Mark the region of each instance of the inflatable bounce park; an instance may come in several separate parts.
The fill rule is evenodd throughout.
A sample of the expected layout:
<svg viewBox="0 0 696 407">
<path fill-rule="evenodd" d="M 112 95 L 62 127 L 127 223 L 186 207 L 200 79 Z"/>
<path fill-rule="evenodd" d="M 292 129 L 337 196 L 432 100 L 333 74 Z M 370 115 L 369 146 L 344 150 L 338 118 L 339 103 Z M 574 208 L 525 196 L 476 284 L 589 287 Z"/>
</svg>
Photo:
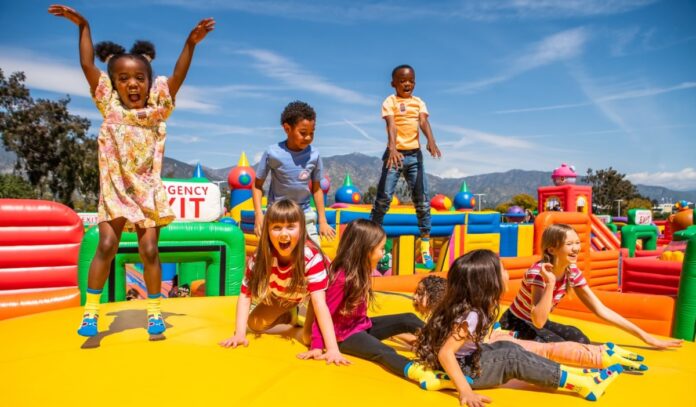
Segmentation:
<svg viewBox="0 0 696 407">
<path fill-rule="evenodd" d="M 220 187 L 206 179 L 199 164 L 191 179 L 165 179 L 165 189 L 178 220 L 160 230 L 159 251 L 162 264 L 162 310 L 167 329 L 161 340 L 150 340 L 144 326 L 147 294 L 135 234 L 124 231 L 103 292 L 98 335 L 88 338 L 76 335 L 86 296 L 88 270 L 98 243 L 96 214 L 78 213 L 58 203 L 36 200 L 0 199 L 0 366 L 3 388 L 1 405 L 137 405 L 154 402 L 175 405 L 322 405 L 415 406 L 458 405 L 457 393 L 451 390 L 427 391 L 369 361 L 349 356 L 351 366 L 327 366 L 325 362 L 300 360 L 295 356 L 307 349 L 297 340 L 276 335 L 247 335 L 249 346 L 231 350 L 217 345 L 234 331 L 235 308 L 247 259 L 257 248 L 251 190 L 256 175 L 243 152 L 237 166 L 229 172 L 229 208 L 223 208 Z M 438 195 L 431 200 L 434 269 L 425 269 L 419 256 L 419 231 L 413 206 L 394 200 L 382 224 L 387 235 L 386 254 L 372 275 L 377 304 L 367 311 L 372 316 L 413 311 L 413 294 L 419 281 L 430 274 L 445 277 L 455 259 L 475 249 L 490 249 L 499 255 L 511 279 L 501 301 L 503 312 L 517 295 L 525 271 L 540 259 L 541 235 L 550 224 L 568 224 L 578 233 L 581 243 L 578 265 L 596 296 L 607 306 L 655 337 L 685 339 L 681 347 L 660 351 L 597 317 L 571 292 L 554 310 L 552 320 L 578 327 L 596 344 L 611 342 L 643 356 L 645 368 L 623 372 L 596 403 L 607 406 L 696 406 L 696 395 L 689 387 L 696 382 L 696 228 L 688 202 L 679 203 L 667 221 L 653 221 L 651 208 L 630 210 L 624 219 L 593 214 L 591 186 L 576 185 L 574 171 L 564 165 L 555 170 L 549 184 L 538 186 L 536 216 L 516 206 L 504 213 L 477 210 L 475 195 L 464 185 L 450 196 Z M 320 182 L 325 195 L 333 192 L 336 203 L 327 209 L 327 220 L 336 231 L 336 240 L 321 239 L 322 251 L 332 259 L 347 223 L 360 218 L 369 218 L 371 206 L 362 203 L 362 195 L 347 173 L 343 183 L 333 191 L 328 177 Z M 585 405 L 590 402 L 565 390 L 549 391 L 514 380 L 501 387 L 478 391 L 500 406 Z M 411 348 L 394 339 L 384 341 L 408 357 L 414 357 Z"/>
</svg>

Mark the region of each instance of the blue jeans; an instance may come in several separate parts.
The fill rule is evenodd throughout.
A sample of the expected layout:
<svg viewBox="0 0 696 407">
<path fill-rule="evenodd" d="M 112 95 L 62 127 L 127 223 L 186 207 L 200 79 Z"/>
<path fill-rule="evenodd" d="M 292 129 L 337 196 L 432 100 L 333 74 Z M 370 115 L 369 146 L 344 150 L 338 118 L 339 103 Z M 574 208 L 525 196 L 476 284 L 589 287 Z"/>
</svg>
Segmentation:
<svg viewBox="0 0 696 407">
<path fill-rule="evenodd" d="M 561 374 L 559 364 L 527 351 L 517 344 L 507 341 L 501 341 L 488 344 L 484 343 L 480 344 L 481 352 L 479 363 L 481 372 L 477 375 L 472 369 L 472 355 L 457 359 L 462 372 L 473 379 L 472 389 L 482 389 L 496 387 L 505 383 L 512 379 L 516 379 L 542 387 L 553 389 L 559 387 Z"/>
<path fill-rule="evenodd" d="M 401 168 L 387 168 L 387 159 L 389 155 L 388 149 L 383 156 L 383 165 L 376 198 L 372 209 L 370 219 L 382 226 L 384 217 L 388 210 L 398 182 L 402 173 L 406 180 L 411 193 L 411 197 L 415 207 L 421 236 L 429 236 L 431 228 L 431 221 L 430 206 L 428 192 L 428 187 L 423 165 L 423 156 L 421 150 L 399 151 L 404 155 Z"/>
</svg>

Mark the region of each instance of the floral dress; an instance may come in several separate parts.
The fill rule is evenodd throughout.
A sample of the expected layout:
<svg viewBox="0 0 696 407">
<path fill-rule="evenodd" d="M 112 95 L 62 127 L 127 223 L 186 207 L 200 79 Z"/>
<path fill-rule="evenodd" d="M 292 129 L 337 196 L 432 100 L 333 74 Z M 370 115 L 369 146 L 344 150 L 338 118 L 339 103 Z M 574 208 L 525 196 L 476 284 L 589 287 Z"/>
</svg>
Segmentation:
<svg viewBox="0 0 696 407">
<path fill-rule="evenodd" d="M 100 195 L 98 209 L 98 223 L 110 221 L 120 217 L 127 218 L 124 230 L 133 231 L 136 224 L 140 229 L 166 225 L 174 220 L 175 216 L 168 202 L 168 198 L 161 179 L 161 172 L 166 134 L 165 121 L 175 107 L 169 91 L 166 77 L 157 77 L 151 87 L 146 108 L 140 109 L 128 109 L 123 107 L 117 92 L 112 86 L 111 81 L 106 73 L 102 72 L 93 98 L 104 119 L 98 135 L 98 154 L 100 185 Z"/>
</svg>

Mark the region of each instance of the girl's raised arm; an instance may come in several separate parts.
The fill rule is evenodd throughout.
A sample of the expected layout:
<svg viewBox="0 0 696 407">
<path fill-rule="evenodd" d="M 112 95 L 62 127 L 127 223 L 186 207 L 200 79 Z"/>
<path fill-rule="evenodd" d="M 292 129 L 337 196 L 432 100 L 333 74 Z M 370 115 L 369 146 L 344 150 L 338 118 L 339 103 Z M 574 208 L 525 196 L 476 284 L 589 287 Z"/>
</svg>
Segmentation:
<svg viewBox="0 0 696 407">
<path fill-rule="evenodd" d="M 75 10 L 69 7 L 62 5 L 51 5 L 48 9 L 49 13 L 59 17 L 63 17 L 71 21 L 77 25 L 79 29 L 79 41 L 80 61 L 82 69 L 89 85 L 92 94 L 93 94 L 99 82 L 100 72 L 94 63 L 94 51 L 89 24 L 85 18 Z"/>
<path fill-rule="evenodd" d="M 654 337 L 636 325 L 602 303 L 589 287 L 588 284 L 577 289 L 576 292 L 581 301 L 593 312 L 601 318 L 611 323 L 629 333 L 639 338 L 649 345 L 659 349 L 666 349 L 670 348 L 681 347 L 683 340 L 675 339 L 662 340 Z"/>
<path fill-rule="evenodd" d="M 186 41 L 183 49 L 175 66 L 173 74 L 168 78 L 168 84 L 170 94 L 174 99 L 185 79 L 192 59 L 195 46 L 206 37 L 207 34 L 214 29 L 215 23 L 214 18 L 207 18 L 200 21 L 194 28 L 189 35 Z"/>
</svg>

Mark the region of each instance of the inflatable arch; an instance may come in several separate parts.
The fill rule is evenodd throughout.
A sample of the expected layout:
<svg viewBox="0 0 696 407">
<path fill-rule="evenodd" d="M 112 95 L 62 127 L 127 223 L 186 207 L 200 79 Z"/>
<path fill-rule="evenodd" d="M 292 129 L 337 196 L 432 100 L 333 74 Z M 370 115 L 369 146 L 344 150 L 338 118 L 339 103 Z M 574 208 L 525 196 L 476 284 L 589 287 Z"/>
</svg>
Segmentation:
<svg viewBox="0 0 696 407">
<path fill-rule="evenodd" d="M 199 223 L 175 222 L 162 229 L 160 234 L 159 247 L 161 263 L 190 262 L 206 262 L 206 296 L 230 295 L 238 295 L 245 267 L 244 236 L 238 227 L 223 223 Z M 105 286 L 101 301 L 104 302 L 125 300 L 126 277 L 125 264 L 140 262 L 137 244 L 137 235 L 133 233 L 123 233 L 117 254 L 111 266 L 111 273 Z M 94 228 L 86 233 L 80 252 L 78 263 L 78 278 L 81 295 L 81 302 L 84 303 L 89 266 L 96 250 L 98 242 L 98 230 Z"/>
</svg>

